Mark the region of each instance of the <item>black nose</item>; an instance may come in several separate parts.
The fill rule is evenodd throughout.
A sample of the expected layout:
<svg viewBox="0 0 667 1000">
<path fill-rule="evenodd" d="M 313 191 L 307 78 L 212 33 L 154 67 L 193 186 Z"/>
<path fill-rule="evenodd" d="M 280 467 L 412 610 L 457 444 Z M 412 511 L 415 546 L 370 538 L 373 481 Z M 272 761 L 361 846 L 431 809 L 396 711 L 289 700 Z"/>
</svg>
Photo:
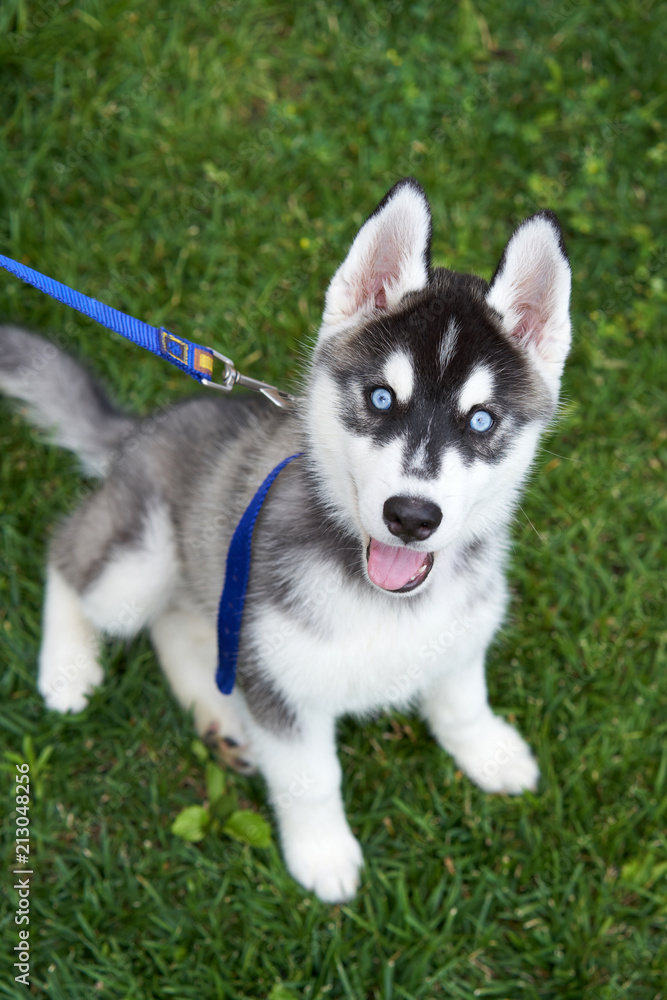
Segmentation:
<svg viewBox="0 0 667 1000">
<path fill-rule="evenodd" d="M 428 538 L 437 528 L 440 524 L 442 519 L 442 512 L 437 505 L 427 500 L 404 496 L 393 496 L 386 501 L 383 508 L 383 516 L 390 532 L 405 542 L 422 541 Z"/>
</svg>

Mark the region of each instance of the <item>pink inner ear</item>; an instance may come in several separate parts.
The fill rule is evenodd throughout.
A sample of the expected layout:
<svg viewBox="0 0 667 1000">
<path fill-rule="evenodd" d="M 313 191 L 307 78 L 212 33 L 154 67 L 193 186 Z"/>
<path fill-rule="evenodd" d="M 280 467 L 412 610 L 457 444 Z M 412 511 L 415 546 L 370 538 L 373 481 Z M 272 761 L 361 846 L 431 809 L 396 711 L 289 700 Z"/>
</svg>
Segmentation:
<svg viewBox="0 0 667 1000">
<path fill-rule="evenodd" d="M 372 302 L 375 308 L 381 310 L 386 310 L 387 306 L 387 300 L 385 286 L 387 279 L 386 275 L 372 276 L 371 280 L 366 283 L 362 284 L 357 293 L 354 305 L 354 312 L 363 306 L 364 304 Z"/>
<path fill-rule="evenodd" d="M 399 283 L 404 265 L 404 256 L 394 240 L 388 239 L 380 245 L 376 240 L 363 259 L 356 274 L 351 278 L 350 287 L 354 294 L 348 314 L 353 314 L 364 306 L 372 304 L 378 310 L 388 309 L 387 288 Z"/>
<path fill-rule="evenodd" d="M 528 307 L 519 305 L 518 310 L 520 313 L 521 317 L 520 321 L 515 325 L 511 333 L 520 340 L 524 340 L 528 338 L 533 329 L 532 317 L 531 316 Z"/>
<path fill-rule="evenodd" d="M 351 315 L 367 304 L 373 304 L 378 310 L 387 310 L 387 300 L 385 286 L 390 275 L 382 274 L 362 276 L 356 285 L 354 297 L 350 303 L 351 307 L 348 313 Z"/>
<path fill-rule="evenodd" d="M 523 342 L 538 338 L 545 320 L 541 315 L 538 308 L 533 303 L 521 303 L 515 307 L 521 318 L 517 324 L 513 328 L 512 333 L 517 339 Z"/>
</svg>

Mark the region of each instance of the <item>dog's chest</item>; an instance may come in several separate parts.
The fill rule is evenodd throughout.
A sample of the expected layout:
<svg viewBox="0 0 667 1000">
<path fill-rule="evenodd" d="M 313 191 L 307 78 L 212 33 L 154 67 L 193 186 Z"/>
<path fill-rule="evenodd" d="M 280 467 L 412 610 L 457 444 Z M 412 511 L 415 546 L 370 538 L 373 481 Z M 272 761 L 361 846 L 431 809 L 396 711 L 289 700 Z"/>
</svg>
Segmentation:
<svg viewBox="0 0 667 1000">
<path fill-rule="evenodd" d="M 434 581 L 435 585 L 417 602 L 347 587 L 342 579 L 332 576 L 325 582 L 304 579 L 303 606 L 308 615 L 298 616 L 275 606 L 266 606 L 253 616 L 251 631 L 252 643 L 265 668 L 284 692 L 299 704 L 310 703 L 338 715 L 349 712 L 367 712 L 386 707 L 407 705 L 448 663 L 481 655 L 502 619 L 506 600 L 501 572 L 492 573 L 495 586 L 489 587 L 490 578 L 485 579 L 484 598 L 480 599 L 476 581 L 458 576 Z"/>
</svg>

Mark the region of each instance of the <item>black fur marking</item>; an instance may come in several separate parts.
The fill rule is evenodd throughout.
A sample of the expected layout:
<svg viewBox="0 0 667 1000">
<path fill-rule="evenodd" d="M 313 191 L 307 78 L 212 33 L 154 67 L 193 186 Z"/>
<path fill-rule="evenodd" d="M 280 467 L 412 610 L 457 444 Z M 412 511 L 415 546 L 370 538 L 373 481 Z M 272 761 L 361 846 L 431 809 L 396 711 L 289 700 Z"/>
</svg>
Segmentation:
<svg viewBox="0 0 667 1000">
<path fill-rule="evenodd" d="M 329 594 L 326 589 L 309 595 L 305 602 L 295 574 L 298 570 L 292 558 L 285 558 L 285 553 L 300 552 L 306 565 L 327 563 L 341 572 L 347 584 L 366 583 L 363 554 L 358 536 L 346 533 L 336 522 L 319 497 L 315 478 L 304 456 L 285 468 L 272 487 L 270 494 L 258 518 L 255 530 L 249 591 L 253 600 L 266 601 L 286 612 L 305 626 L 311 626 L 318 616 L 317 609 L 327 601 Z M 294 511 L 299 511 L 299 518 L 294 517 Z"/>
<path fill-rule="evenodd" d="M 265 728 L 275 733 L 294 735 L 298 732 L 296 712 L 288 703 L 284 696 L 271 679 L 254 660 L 242 654 L 239 658 L 237 670 L 237 681 L 243 693 L 247 707 L 257 722 Z"/>
</svg>

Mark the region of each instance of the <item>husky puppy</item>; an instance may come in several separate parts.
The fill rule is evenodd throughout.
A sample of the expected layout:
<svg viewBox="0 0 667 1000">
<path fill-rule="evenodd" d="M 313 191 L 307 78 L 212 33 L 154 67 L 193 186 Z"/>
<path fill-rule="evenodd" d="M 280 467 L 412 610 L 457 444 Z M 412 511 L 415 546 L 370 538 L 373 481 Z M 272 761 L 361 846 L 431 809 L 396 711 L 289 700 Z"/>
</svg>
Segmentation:
<svg viewBox="0 0 667 1000">
<path fill-rule="evenodd" d="M 323 319 L 297 409 L 282 413 L 261 397 L 221 399 L 205 392 L 147 423 L 118 412 L 79 364 L 41 338 L 9 326 L 0 330 L 0 388 L 29 404 L 34 423 L 53 429 L 56 442 L 76 452 L 104 482 L 56 532 L 49 559 L 38 686 L 49 708 L 79 713 L 104 677 L 97 658 L 99 634 L 130 636 L 146 626 L 175 696 L 193 713 L 198 732 L 237 757 L 237 766 L 260 769 L 277 817 L 285 860 L 294 878 L 327 902 L 350 899 L 358 886 L 363 853 L 344 816 L 335 724 L 342 715 L 414 708 L 426 718 L 436 740 L 484 791 L 514 794 L 537 787 L 538 767 L 526 742 L 487 703 L 484 656 L 504 616 L 508 597 L 504 571 L 509 527 L 541 433 L 556 410 L 562 368 L 570 345 L 570 270 L 558 222 L 550 211 L 525 220 L 510 239 L 491 282 L 430 265 L 431 213 L 423 189 L 411 178 L 394 185 L 362 227 L 327 290 Z M 257 521 L 234 692 L 226 697 L 216 689 L 216 618 L 231 533 L 260 483 L 282 459 L 302 451 L 277 477 Z"/>
</svg>

